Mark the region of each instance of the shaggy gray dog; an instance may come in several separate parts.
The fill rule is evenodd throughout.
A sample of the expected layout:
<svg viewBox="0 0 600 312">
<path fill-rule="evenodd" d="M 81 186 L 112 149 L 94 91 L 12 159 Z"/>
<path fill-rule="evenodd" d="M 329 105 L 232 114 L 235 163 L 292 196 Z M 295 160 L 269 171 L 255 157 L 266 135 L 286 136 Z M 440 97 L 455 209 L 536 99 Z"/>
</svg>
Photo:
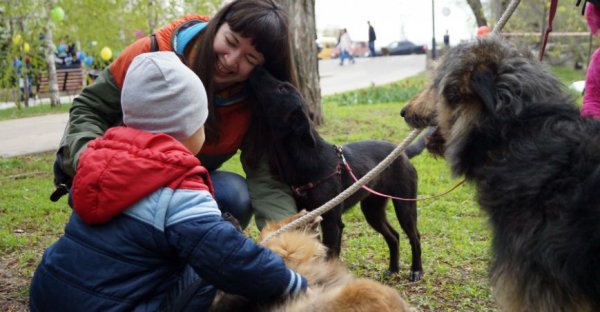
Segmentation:
<svg viewBox="0 0 600 312">
<path fill-rule="evenodd" d="M 462 44 L 448 51 L 435 70 L 432 83 L 401 111 L 409 125 L 416 127 L 433 126 L 439 127 L 429 143 L 429 149 L 445 156 L 455 176 L 463 175 L 476 186 L 478 204 L 488 213 L 493 232 L 493 254 L 491 266 L 491 280 L 496 299 L 504 311 L 600 311 L 600 121 L 580 117 L 579 111 L 561 83 L 527 52 L 521 52 L 506 41 L 493 35 L 482 39 Z"/>
</svg>

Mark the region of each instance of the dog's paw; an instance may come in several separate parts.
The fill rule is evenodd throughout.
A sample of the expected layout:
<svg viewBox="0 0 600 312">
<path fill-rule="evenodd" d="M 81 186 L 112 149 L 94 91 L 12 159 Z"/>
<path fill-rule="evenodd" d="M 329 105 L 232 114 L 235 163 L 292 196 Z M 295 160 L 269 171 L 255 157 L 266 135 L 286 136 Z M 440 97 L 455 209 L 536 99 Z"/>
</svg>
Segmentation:
<svg viewBox="0 0 600 312">
<path fill-rule="evenodd" d="M 424 272 L 422 271 L 411 271 L 409 275 L 409 279 L 412 283 L 413 282 L 421 280 L 424 274 Z"/>
</svg>

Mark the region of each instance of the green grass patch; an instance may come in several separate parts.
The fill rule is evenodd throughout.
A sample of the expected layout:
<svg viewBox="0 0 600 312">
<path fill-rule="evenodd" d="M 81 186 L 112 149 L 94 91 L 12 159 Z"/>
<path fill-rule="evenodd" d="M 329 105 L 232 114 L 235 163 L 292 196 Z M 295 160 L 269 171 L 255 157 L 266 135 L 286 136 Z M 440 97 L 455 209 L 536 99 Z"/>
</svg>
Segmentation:
<svg viewBox="0 0 600 312">
<path fill-rule="evenodd" d="M 551 72 L 559 78 L 567 88 L 574 82 L 577 81 L 585 80 L 585 71 L 579 70 L 575 70 L 571 68 L 565 67 L 551 67 Z M 568 92 L 571 93 L 577 105 L 581 108 L 582 102 L 583 97 L 581 93 L 574 90 L 568 89 Z"/>
<path fill-rule="evenodd" d="M 418 92 L 420 91 L 425 81 L 426 76 L 424 74 L 382 86 L 373 86 L 348 92 L 328 96 L 323 98 L 323 106 L 325 106 L 329 103 L 335 103 L 340 106 L 353 105 L 359 105 L 379 103 L 399 103 L 407 101 Z"/>
<path fill-rule="evenodd" d="M 476 193 L 471 185 L 464 185 L 445 196 L 418 202 L 418 215 L 425 275 L 420 282 L 409 282 L 410 248 L 405 235 L 401 231 L 390 203 L 388 207 L 388 218 L 393 227 L 401 233 L 401 273 L 396 276 L 385 276 L 384 271 L 388 268 L 389 253 L 382 237 L 368 226 L 359 208 L 355 207 L 343 216 L 345 225 L 341 259 L 355 274 L 380 281 L 397 289 L 407 301 L 419 311 L 497 311 L 496 306 L 490 292 L 487 269 L 490 258 L 490 231 L 485 218 L 474 199 Z M 0 274 L 4 278 L 0 291 L 0 302 L 0 310 L 22 311 L 26 308 L 29 281 L 44 249 L 60 236 L 71 212 L 65 198 L 53 204 L 48 198 L 53 189 L 51 170 L 54 154 L 50 153 L 0 159 L 0 185 L 2 192 L 0 199 Z M 423 75 L 396 83 L 323 98 L 323 111 L 326 123 L 318 129 L 322 136 L 332 143 L 341 144 L 363 139 L 383 139 L 400 144 L 410 130 L 399 115 L 400 108 L 426 83 Z M 419 174 L 419 195 L 427 196 L 444 193 L 461 180 L 452 177 L 444 160 L 423 153 L 411 160 Z M 237 156 L 224 165 L 223 169 L 243 173 Z M 561 79 L 571 79 L 574 74 L 560 70 L 558 74 Z M 256 237 L 257 231 L 253 225 L 246 231 L 249 236 Z"/>
<path fill-rule="evenodd" d="M 568 67 L 551 67 L 551 71 L 562 81 L 567 85 L 568 85 L 573 82 L 583 80 L 585 79 L 585 71 L 580 70 L 576 70 Z"/>
<path fill-rule="evenodd" d="M 69 104 L 62 104 L 56 107 L 53 107 L 49 104 L 45 104 L 27 107 L 19 107 L 21 108 L 14 107 L 6 109 L 0 109 L 0 121 L 21 118 L 38 116 L 43 115 L 68 112 L 71 106 L 70 102 Z"/>
</svg>

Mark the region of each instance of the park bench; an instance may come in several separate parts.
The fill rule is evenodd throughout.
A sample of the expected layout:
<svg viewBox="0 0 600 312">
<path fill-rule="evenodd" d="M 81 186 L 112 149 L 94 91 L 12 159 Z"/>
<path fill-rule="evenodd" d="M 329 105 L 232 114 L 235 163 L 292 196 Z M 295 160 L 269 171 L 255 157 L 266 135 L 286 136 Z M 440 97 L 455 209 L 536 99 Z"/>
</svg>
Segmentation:
<svg viewBox="0 0 600 312">
<path fill-rule="evenodd" d="M 84 77 L 83 70 L 80 66 L 79 68 L 70 68 L 58 69 L 56 70 L 57 78 L 58 89 L 60 93 L 66 93 L 70 95 L 74 95 L 79 93 L 83 87 Z M 47 73 L 43 73 L 39 79 L 37 87 L 37 94 L 40 95 L 49 93 L 48 77 Z"/>
</svg>

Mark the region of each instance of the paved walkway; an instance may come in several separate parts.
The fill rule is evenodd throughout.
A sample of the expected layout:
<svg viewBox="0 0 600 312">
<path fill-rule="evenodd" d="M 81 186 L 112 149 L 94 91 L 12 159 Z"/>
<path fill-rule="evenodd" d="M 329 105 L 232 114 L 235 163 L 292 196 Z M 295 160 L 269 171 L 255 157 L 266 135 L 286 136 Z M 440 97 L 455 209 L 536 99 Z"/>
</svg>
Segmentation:
<svg viewBox="0 0 600 312">
<path fill-rule="evenodd" d="M 396 57 L 357 58 L 355 64 L 347 64 L 340 66 L 337 60 L 327 60 L 319 62 L 322 95 L 328 95 L 340 92 L 393 82 L 415 75 L 425 70 L 425 56 L 419 55 Z M 8 157 L 56 150 L 68 119 L 68 113 L 63 113 L 4 121 L 0 121 L 0 157 Z M 15 106 L 11 103 L 0 103 L 0 109 Z"/>
</svg>

